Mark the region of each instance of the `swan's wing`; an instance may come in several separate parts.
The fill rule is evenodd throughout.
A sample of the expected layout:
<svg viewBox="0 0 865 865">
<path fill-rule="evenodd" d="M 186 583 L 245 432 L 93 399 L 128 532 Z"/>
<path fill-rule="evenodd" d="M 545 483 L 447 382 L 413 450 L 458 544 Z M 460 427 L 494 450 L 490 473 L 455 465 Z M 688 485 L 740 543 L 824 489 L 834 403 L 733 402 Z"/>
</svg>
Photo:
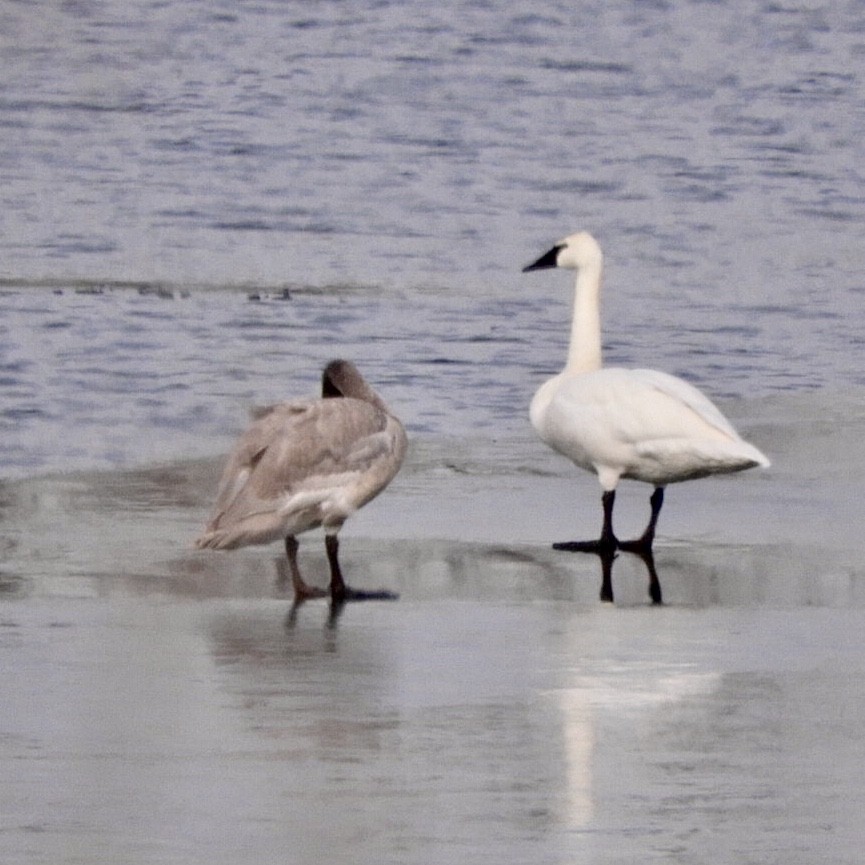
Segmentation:
<svg viewBox="0 0 865 865">
<path fill-rule="evenodd" d="M 252 519 L 263 525 L 269 521 L 279 521 L 293 509 L 314 508 L 336 490 L 348 491 L 349 498 L 357 485 L 363 487 L 354 506 L 359 506 L 386 485 L 398 469 L 405 451 L 405 436 L 401 426 L 392 416 L 367 402 L 353 399 L 328 399 L 280 404 L 264 411 L 242 436 L 229 457 L 222 479 L 214 512 L 207 529 L 211 533 Z"/>
<path fill-rule="evenodd" d="M 258 495 L 265 499 L 278 498 L 311 484 L 333 485 L 334 481 L 345 476 L 365 473 L 373 469 L 375 465 L 394 453 L 394 419 L 386 412 L 366 401 L 347 398 L 316 400 L 301 414 L 292 412 L 277 419 L 277 424 L 267 448 L 261 455 L 249 482 Z"/>
<path fill-rule="evenodd" d="M 228 457 L 218 486 L 217 497 L 207 529 L 214 527 L 220 515 L 225 513 L 246 486 L 253 471 L 267 450 L 279 436 L 282 429 L 290 428 L 293 422 L 301 426 L 303 417 L 311 408 L 313 400 L 299 400 L 255 409 L 252 413 L 253 423 L 242 433 Z"/>
<path fill-rule="evenodd" d="M 664 372 L 648 369 L 634 369 L 629 371 L 631 375 L 648 385 L 682 403 L 692 410 L 707 423 L 737 441 L 741 438 L 732 425 L 716 406 L 699 390 L 684 380 Z"/>
<path fill-rule="evenodd" d="M 597 472 L 605 488 L 612 489 L 620 476 L 625 476 L 656 483 L 666 483 L 721 471 L 733 471 L 755 465 L 768 465 L 768 460 L 755 448 L 742 440 L 714 404 L 689 384 L 672 376 L 654 371 L 607 368 L 554 381 L 555 391 L 536 428 L 547 443 L 585 469 Z"/>
<path fill-rule="evenodd" d="M 728 471 L 735 471 L 754 466 L 769 466 L 769 460 L 755 447 L 741 438 L 735 429 L 721 412 L 704 394 L 682 379 L 654 370 L 632 370 L 637 379 L 673 400 L 681 407 L 693 413 L 695 417 L 722 435 L 720 439 L 713 436 L 694 435 L 684 423 L 677 429 L 678 423 L 667 428 L 662 435 L 648 435 L 634 442 L 636 451 L 640 458 L 664 467 L 664 471 L 670 478 L 683 479 Z"/>
</svg>

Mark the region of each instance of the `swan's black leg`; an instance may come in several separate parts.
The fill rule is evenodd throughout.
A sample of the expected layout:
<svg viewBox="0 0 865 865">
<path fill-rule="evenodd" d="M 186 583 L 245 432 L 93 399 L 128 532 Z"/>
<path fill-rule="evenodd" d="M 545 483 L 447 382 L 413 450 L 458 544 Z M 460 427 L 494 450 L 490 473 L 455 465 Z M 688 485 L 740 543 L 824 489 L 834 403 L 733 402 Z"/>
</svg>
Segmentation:
<svg viewBox="0 0 865 865">
<path fill-rule="evenodd" d="M 615 489 L 603 493 L 602 497 L 603 515 L 603 524 L 600 539 L 593 541 L 577 541 L 553 543 L 553 549 L 571 552 L 583 552 L 601 554 L 611 553 L 615 551 L 618 545 L 618 541 L 613 531 L 612 522 L 612 516 L 615 499 Z"/>
<path fill-rule="evenodd" d="M 371 591 L 355 590 L 345 584 L 338 559 L 338 539 L 336 534 L 326 534 L 325 539 L 326 550 L 331 572 L 331 579 L 330 590 L 332 602 L 336 604 L 341 604 L 347 601 L 374 600 L 395 600 L 399 597 L 394 593 L 385 590 Z"/>
<path fill-rule="evenodd" d="M 637 539 L 621 542 L 618 545 L 621 550 L 641 555 L 646 553 L 651 554 L 658 518 L 664 501 L 664 487 L 657 487 L 650 498 L 651 510 L 650 520 L 643 534 Z"/>
</svg>

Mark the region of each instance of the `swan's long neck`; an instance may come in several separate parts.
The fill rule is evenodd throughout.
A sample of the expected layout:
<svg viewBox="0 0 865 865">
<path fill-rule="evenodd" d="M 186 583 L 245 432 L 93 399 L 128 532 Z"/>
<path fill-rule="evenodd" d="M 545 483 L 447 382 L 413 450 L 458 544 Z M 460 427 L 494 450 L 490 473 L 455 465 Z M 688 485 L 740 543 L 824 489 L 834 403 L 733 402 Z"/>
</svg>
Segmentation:
<svg viewBox="0 0 865 865">
<path fill-rule="evenodd" d="M 602 261 L 599 256 L 598 261 L 581 267 L 577 272 L 569 349 L 566 370 L 575 373 L 587 372 L 600 369 L 602 362 L 600 309 L 600 293 L 602 277 Z"/>
</svg>

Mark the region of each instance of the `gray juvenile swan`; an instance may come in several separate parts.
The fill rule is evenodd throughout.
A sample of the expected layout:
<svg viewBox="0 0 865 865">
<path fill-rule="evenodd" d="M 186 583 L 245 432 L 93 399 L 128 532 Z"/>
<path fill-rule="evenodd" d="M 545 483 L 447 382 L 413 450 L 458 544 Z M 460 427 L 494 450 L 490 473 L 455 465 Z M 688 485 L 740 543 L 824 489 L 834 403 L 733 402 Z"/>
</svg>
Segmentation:
<svg viewBox="0 0 865 865">
<path fill-rule="evenodd" d="M 215 508 L 203 534 L 195 541 L 196 547 L 226 550 L 284 539 L 296 600 L 323 596 L 327 593 L 304 583 L 297 564 L 298 534 L 320 526 L 324 528 L 326 550 L 331 573 L 330 594 L 333 601 L 394 598 L 388 592 L 363 592 L 347 587 L 338 562 L 338 532 L 349 516 L 380 493 L 397 474 L 407 450 L 407 438 L 403 426 L 350 361 L 334 360 L 325 367 L 322 377 L 322 398 L 284 402 L 257 412 L 253 423 L 240 437 L 229 457 L 220 481 Z"/>
<path fill-rule="evenodd" d="M 655 370 L 602 368 L 600 314 L 600 296 L 603 258 L 599 245 L 589 233 L 579 232 L 566 237 L 523 271 L 559 267 L 577 271 L 569 353 L 564 370 L 540 386 L 530 405 L 530 419 L 541 440 L 579 466 L 596 474 L 602 487 L 603 525 L 600 539 L 553 544 L 558 549 L 606 554 L 617 549 L 650 554 L 666 484 L 769 465 L 769 460 L 754 446 L 742 440 L 716 406 L 698 390 L 679 378 Z M 619 542 L 613 531 L 612 516 L 616 486 L 622 477 L 653 484 L 650 520 L 642 536 L 634 541 Z"/>
</svg>

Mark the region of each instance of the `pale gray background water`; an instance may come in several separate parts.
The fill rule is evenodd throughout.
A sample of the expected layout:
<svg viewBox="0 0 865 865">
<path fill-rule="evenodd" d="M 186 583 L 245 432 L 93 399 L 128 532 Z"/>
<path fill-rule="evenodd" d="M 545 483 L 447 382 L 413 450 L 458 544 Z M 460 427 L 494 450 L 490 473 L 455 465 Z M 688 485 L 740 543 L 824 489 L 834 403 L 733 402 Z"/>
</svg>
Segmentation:
<svg viewBox="0 0 865 865">
<path fill-rule="evenodd" d="M 865 480 L 865 395 L 862 360 L 865 5 L 861 2 L 351 3 L 79 2 L 0 5 L 0 659 L 0 858 L 9 863 L 466 862 L 523 863 L 859 863 L 862 855 L 865 594 L 860 496 Z M 701 385 L 775 462 L 771 471 L 670 489 L 656 557 L 667 606 L 649 609 L 641 563 L 623 556 L 615 564 L 616 606 L 599 605 L 597 561 L 554 554 L 548 544 L 597 525 L 597 487 L 538 446 L 525 418 L 531 392 L 564 358 L 570 282 L 564 273 L 520 275 L 520 267 L 577 227 L 595 231 L 606 251 L 605 337 L 608 361 L 661 367 Z M 350 606 L 336 622 L 319 603 L 289 614 L 271 549 L 221 556 L 188 549 L 212 498 L 217 462 L 253 404 L 315 391 L 321 363 L 338 353 L 355 359 L 410 427 L 411 459 L 390 490 L 346 528 L 343 557 L 355 582 L 398 589 L 399 604 Z M 620 496 L 622 526 L 645 519 L 645 491 L 629 486 Z M 319 539 L 303 539 L 303 563 L 314 579 L 325 573 Z"/>
</svg>

